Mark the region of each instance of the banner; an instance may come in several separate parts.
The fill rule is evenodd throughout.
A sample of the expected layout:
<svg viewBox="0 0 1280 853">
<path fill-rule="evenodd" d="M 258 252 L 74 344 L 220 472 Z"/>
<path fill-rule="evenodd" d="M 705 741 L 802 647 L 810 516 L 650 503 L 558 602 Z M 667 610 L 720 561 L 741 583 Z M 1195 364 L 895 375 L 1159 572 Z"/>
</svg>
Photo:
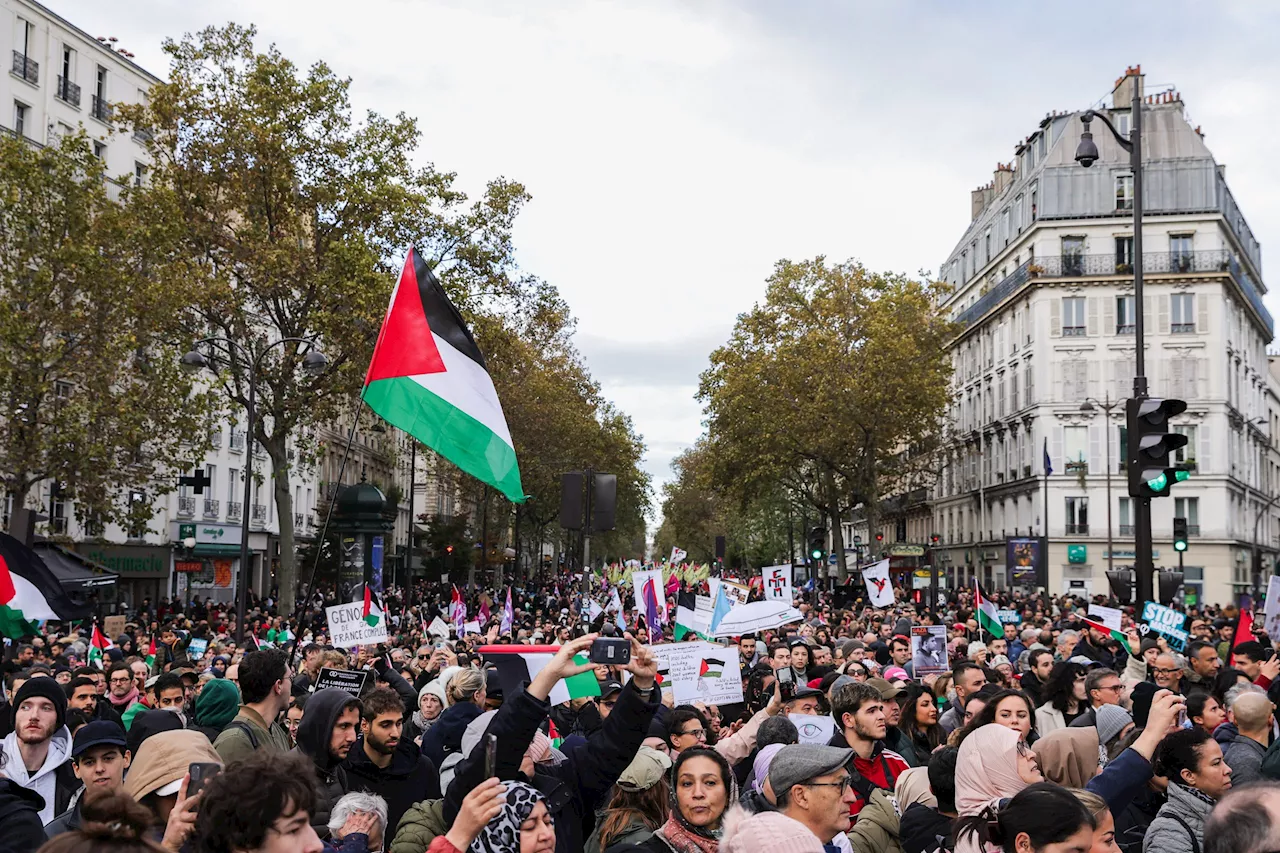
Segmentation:
<svg viewBox="0 0 1280 853">
<path fill-rule="evenodd" d="M 889 561 L 885 559 L 863 568 L 862 572 L 871 606 L 878 608 L 885 608 L 894 604 L 894 592 L 889 575 Z"/>
<path fill-rule="evenodd" d="M 363 670 L 340 670 L 328 668 L 322 668 L 319 673 L 313 689 L 317 691 L 332 687 L 337 687 L 359 698 L 365 688 L 368 679 L 369 673 Z"/>
<path fill-rule="evenodd" d="M 1177 610 L 1151 601 L 1146 601 L 1142 613 L 1142 619 L 1150 629 L 1164 636 L 1172 649 L 1180 651 L 1185 648 L 1188 641 L 1188 634 L 1185 629 L 1186 615 Z"/>
<path fill-rule="evenodd" d="M 792 574 L 793 568 L 789 563 L 762 568 L 762 575 L 766 600 L 773 600 L 791 602 L 794 597 L 792 586 Z"/>
<path fill-rule="evenodd" d="M 918 626 L 911 627 L 912 672 L 917 680 L 925 675 L 942 673 L 951 669 L 948 660 L 946 630 L 945 625 Z"/>
<path fill-rule="evenodd" d="M 704 642 L 683 642 L 647 646 L 657 659 L 659 671 L 663 673 L 661 688 L 672 690 L 676 704 L 689 704 L 700 701 L 709 705 L 741 703 L 743 699 L 738 650 L 733 647 Z"/>
<path fill-rule="evenodd" d="M 360 645 L 372 645 L 388 642 L 388 637 L 385 619 L 378 618 L 373 626 L 369 625 L 363 616 L 364 606 L 363 600 L 327 607 L 326 614 L 331 644 L 338 648 L 350 648 Z"/>
</svg>

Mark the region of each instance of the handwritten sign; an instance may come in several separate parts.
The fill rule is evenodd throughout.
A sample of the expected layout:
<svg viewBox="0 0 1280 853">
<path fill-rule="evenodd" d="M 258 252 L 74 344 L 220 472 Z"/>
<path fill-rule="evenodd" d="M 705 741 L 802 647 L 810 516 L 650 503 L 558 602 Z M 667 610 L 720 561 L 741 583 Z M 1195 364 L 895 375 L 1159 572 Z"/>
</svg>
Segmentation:
<svg viewBox="0 0 1280 853">
<path fill-rule="evenodd" d="M 780 600 L 789 602 L 793 601 L 792 578 L 792 566 L 787 564 L 764 567 L 761 574 L 764 584 L 765 598 L 769 600 Z"/>
<path fill-rule="evenodd" d="M 1179 650 L 1185 648 L 1189 638 L 1185 629 L 1186 617 L 1181 611 L 1148 600 L 1144 605 L 1142 617 L 1151 630 L 1155 631 L 1165 637 L 1172 649 Z"/>
<path fill-rule="evenodd" d="M 655 656 L 662 679 L 661 688 L 672 690 L 676 704 L 688 704 L 702 702 L 709 705 L 739 703 L 743 701 L 738 649 L 707 642 L 683 642 L 649 645 L 649 649 Z"/>
</svg>

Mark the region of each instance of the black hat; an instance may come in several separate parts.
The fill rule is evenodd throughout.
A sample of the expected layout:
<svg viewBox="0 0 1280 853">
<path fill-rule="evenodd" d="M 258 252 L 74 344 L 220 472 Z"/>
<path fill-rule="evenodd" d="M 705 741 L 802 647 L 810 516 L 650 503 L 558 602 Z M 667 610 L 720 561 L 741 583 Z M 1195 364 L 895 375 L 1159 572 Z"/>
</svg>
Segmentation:
<svg viewBox="0 0 1280 853">
<path fill-rule="evenodd" d="M 786 702 L 788 702 L 804 698 L 815 697 L 823 698 L 825 694 L 819 689 L 805 686 L 797 689 L 794 693 Z"/>
<path fill-rule="evenodd" d="M 32 678 L 23 683 L 17 692 L 13 702 L 12 724 L 16 729 L 16 718 L 18 709 L 26 699 L 34 697 L 46 698 L 53 703 L 56 715 L 55 731 L 65 726 L 67 705 L 67 699 L 64 689 L 54 678 L 41 676 Z"/>
<path fill-rule="evenodd" d="M 110 720 L 94 720 L 81 727 L 75 734 L 71 754 L 72 758 L 78 758 L 90 748 L 105 745 L 113 745 L 119 747 L 123 752 L 127 747 L 127 743 L 125 731 L 120 725 Z"/>
<path fill-rule="evenodd" d="M 1133 688 L 1130 695 L 1132 706 L 1132 716 L 1135 723 L 1138 727 L 1146 727 L 1154 694 L 1161 688 L 1150 682 L 1144 681 L 1136 684 Z"/>
<path fill-rule="evenodd" d="M 610 679 L 600 683 L 600 699 L 602 700 L 622 690 L 622 684 L 616 680 Z"/>
</svg>

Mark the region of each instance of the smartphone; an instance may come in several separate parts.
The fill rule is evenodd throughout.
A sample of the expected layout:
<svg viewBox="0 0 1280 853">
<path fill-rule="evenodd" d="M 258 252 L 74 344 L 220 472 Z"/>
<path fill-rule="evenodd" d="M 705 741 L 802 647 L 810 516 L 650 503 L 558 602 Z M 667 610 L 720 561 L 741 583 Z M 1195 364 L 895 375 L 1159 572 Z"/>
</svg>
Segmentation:
<svg viewBox="0 0 1280 853">
<path fill-rule="evenodd" d="M 496 774 L 497 736 L 492 734 L 486 734 L 485 739 L 485 779 L 493 778 Z"/>
<path fill-rule="evenodd" d="M 612 665 L 624 665 L 630 662 L 631 656 L 631 648 L 630 641 L 624 638 L 599 637 L 592 642 L 588 657 L 590 662 Z"/>
<path fill-rule="evenodd" d="M 434 645 L 435 650 L 440 650 L 445 648 L 447 644 L 446 640 L 442 639 L 437 639 Z"/>
<path fill-rule="evenodd" d="M 796 688 L 794 676 L 790 667 L 785 667 L 776 671 L 775 676 L 778 684 L 780 700 L 784 703 L 791 700 L 794 696 Z"/>
<path fill-rule="evenodd" d="M 189 764 L 188 773 L 190 777 L 187 794 L 188 798 L 193 797 L 202 791 L 207 785 L 210 780 L 220 773 L 222 769 L 221 765 L 211 762 L 193 762 Z"/>
</svg>

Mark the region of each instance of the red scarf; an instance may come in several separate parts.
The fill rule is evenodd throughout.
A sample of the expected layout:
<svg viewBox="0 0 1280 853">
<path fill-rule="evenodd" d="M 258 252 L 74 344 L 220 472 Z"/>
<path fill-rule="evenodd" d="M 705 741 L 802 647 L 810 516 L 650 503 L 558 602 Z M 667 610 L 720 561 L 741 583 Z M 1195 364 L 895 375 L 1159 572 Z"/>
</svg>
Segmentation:
<svg viewBox="0 0 1280 853">
<path fill-rule="evenodd" d="M 139 699 L 140 694 L 135 683 L 128 694 L 121 699 L 117 700 L 109 690 L 106 695 L 108 699 L 115 708 L 121 712 Z"/>
</svg>

